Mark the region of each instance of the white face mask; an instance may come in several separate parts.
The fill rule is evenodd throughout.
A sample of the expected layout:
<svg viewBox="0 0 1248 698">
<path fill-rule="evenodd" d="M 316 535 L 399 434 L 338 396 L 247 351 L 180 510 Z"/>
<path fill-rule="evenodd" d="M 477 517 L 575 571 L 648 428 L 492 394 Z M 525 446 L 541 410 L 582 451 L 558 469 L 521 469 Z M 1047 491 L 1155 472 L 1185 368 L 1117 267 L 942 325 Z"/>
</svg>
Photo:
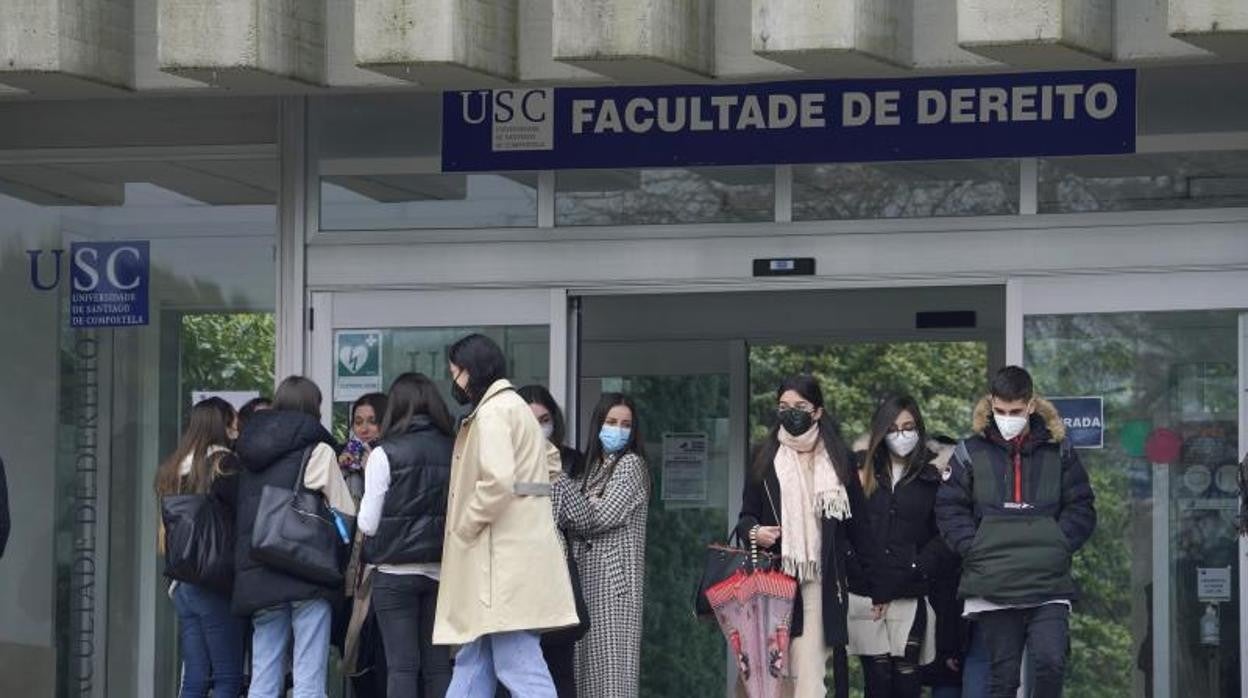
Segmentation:
<svg viewBox="0 0 1248 698">
<path fill-rule="evenodd" d="M 994 414 L 994 420 L 1001 435 L 1007 441 L 1012 440 L 1022 433 L 1026 428 L 1030 419 L 1026 416 L 1014 416 L 998 415 Z"/>
<path fill-rule="evenodd" d="M 885 438 L 888 447 L 893 454 L 900 458 L 904 458 L 910 455 L 918 444 L 919 440 L 918 434 L 916 430 L 906 430 L 887 434 Z"/>
<path fill-rule="evenodd" d="M 553 435 L 554 427 L 553 422 L 546 422 L 540 424 L 544 438 L 549 441 Z"/>
</svg>

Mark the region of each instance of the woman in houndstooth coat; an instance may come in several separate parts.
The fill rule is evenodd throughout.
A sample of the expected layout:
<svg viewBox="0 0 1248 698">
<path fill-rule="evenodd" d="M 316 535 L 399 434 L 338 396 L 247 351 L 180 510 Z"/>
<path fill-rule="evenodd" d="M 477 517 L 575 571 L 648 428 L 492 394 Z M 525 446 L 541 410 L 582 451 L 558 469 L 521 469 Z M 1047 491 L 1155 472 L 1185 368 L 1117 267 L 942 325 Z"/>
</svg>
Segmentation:
<svg viewBox="0 0 1248 698">
<path fill-rule="evenodd" d="M 649 494 L 649 478 L 636 411 L 630 398 L 612 392 L 603 396 L 591 417 L 591 439 L 583 467 L 570 478 L 559 479 L 554 485 L 553 500 L 558 524 L 566 533 L 579 568 L 590 624 L 588 632 L 576 645 L 576 679 L 579 695 L 597 698 L 632 698 L 638 695 L 644 590 L 646 524 Z"/>
</svg>

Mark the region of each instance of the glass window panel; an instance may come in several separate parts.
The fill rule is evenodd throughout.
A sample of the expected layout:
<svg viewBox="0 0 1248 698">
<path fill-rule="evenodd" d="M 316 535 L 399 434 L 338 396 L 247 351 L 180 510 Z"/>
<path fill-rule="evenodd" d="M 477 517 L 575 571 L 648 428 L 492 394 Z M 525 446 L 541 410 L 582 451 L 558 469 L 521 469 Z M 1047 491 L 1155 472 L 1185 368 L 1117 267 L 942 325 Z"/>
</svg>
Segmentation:
<svg viewBox="0 0 1248 698">
<path fill-rule="evenodd" d="M 773 168 L 743 167 L 723 167 L 719 168 L 565 171 L 557 174 L 556 219 L 559 226 L 644 225 L 707 223 L 762 222 L 774 220 L 774 172 Z"/>
<path fill-rule="evenodd" d="M 5 436 L 3 448 L 10 488 L 20 481 L 22 497 L 11 498 L 15 526 L 4 562 L 25 572 L 11 578 L 12 592 L 0 600 L 0 695 L 54 695 L 89 695 L 102 689 L 105 675 L 110 695 L 174 695 L 179 668 L 175 624 L 156 546 L 157 512 L 152 487 L 157 466 L 176 446 L 193 391 L 266 392 L 273 386 L 277 163 L 270 155 L 227 159 L 178 158 L 0 165 L 0 287 L 21 338 L 0 347 L 0 392 L 21 397 L 0 408 L 0 424 L 15 425 Z M 148 325 L 120 328 L 70 329 L 68 311 L 72 283 L 70 251 L 75 243 L 148 241 L 150 254 Z M 140 652 L 156 652 L 147 676 L 140 674 Z M 5 677 L 20 677 L 27 682 L 11 690 Z M 32 251 L 39 274 L 30 278 Z"/>
<path fill-rule="evenodd" d="M 800 165 L 793 168 L 793 220 L 827 220 L 1002 215 L 1018 213 L 1019 180 L 1017 160 L 985 160 L 981 161 L 941 161 L 897 163 Z"/>
<path fill-rule="evenodd" d="M 332 231 L 394 229 L 533 227 L 537 225 L 537 175 L 531 172 L 466 174 L 441 172 L 441 94 L 417 94 L 328 97 L 314 102 L 313 117 L 318 120 L 321 211 L 320 228 Z"/>
<path fill-rule="evenodd" d="M 1065 158 L 1041 160 L 1039 176 L 1039 210 L 1043 213 L 1058 213 L 1201 208 L 1248 206 L 1248 151 L 1225 151 Z"/>
<path fill-rule="evenodd" d="M 484 334 L 498 343 L 507 358 L 507 376 L 516 387 L 532 384 L 549 385 L 549 326 L 509 326 L 433 328 L 382 328 L 381 382 L 383 393 L 402 372 L 417 372 L 425 374 L 437 385 L 452 412 L 458 414 L 464 411 L 452 398 L 446 351 L 449 346 L 464 336 L 474 333 Z M 333 423 L 338 437 L 344 441 L 347 436 L 350 402 L 342 402 L 335 399 Z"/>
<path fill-rule="evenodd" d="M 1025 359 L 1041 392 L 1069 396 L 1101 396 L 1104 400 L 1104 448 L 1078 450 L 1095 489 L 1098 524 L 1094 536 L 1075 558 L 1075 576 L 1083 594 L 1072 618 L 1072 651 L 1066 687 L 1072 695 L 1107 696 L 1195 695 L 1222 698 L 1240 696 L 1239 565 L 1235 523 L 1237 509 L 1238 373 L 1237 313 L 1224 311 L 1188 312 L 1032 316 L 1025 321 Z M 1197 582 L 1200 569 L 1227 569 L 1232 579 L 1230 599 L 1221 603 L 1202 601 Z M 1214 625 L 1202 640 L 1202 619 L 1211 612 Z M 1169 675 L 1169 685 L 1155 685 L 1158 675 Z"/>
</svg>

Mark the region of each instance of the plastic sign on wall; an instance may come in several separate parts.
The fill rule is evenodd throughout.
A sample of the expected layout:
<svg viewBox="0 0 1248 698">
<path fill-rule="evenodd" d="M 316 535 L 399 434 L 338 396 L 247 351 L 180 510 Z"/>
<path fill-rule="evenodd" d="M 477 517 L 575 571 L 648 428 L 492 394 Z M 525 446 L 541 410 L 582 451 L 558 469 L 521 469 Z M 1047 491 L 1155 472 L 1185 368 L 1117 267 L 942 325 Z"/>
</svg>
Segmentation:
<svg viewBox="0 0 1248 698">
<path fill-rule="evenodd" d="M 590 168 L 669 167 L 1023 157 L 1131 153 L 1136 149 L 1136 76 L 1133 70 L 1111 70 L 859 80 L 819 80 L 766 83 L 472 90 L 443 94 L 442 169 L 448 172 Z"/>
<path fill-rule="evenodd" d="M 127 242 L 93 242 L 73 243 L 70 252 L 70 326 L 78 329 L 141 326 L 149 324 L 150 249 L 147 241 Z"/>
<path fill-rule="evenodd" d="M 338 402 L 354 401 L 364 394 L 382 391 L 381 359 L 382 355 L 382 332 L 378 330 L 352 330 L 336 332 L 335 337 L 335 369 L 333 399 Z"/>
<path fill-rule="evenodd" d="M 1093 397 L 1066 397 L 1049 399 L 1057 410 L 1066 428 L 1067 436 L 1074 447 L 1096 449 L 1103 448 L 1104 440 L 1104 427 L 1103 398 L 1099 396 Z"/>
</svg>

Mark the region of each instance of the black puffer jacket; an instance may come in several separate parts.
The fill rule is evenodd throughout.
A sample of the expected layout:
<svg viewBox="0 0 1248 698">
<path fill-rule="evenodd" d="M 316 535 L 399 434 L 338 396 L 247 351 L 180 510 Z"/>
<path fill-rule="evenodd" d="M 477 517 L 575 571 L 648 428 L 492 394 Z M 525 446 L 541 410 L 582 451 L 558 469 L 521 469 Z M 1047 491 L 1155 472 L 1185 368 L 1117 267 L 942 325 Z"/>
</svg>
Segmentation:
<svg viewBox="0 0 1248 698">
<path fill-rule="evenodd" d="M 1077 590 L 1071 574 L 1071 556 L 1092 536 L 1096 523 L 1093 492 L 1086 471 L 1065 437 L 1065 427 L 1053 404 L 1039 399 L 1027 433 L 1015 441 L 1005 441 L 994 423 L 988 397 L 976 406 L 974 421 L 975 435 L 963 441 L 953 454 L 951 476 L 940 489 L 937 500 L 937 519 L 944 540 L 962 557 L 962 572 L 958 595 L 962 598 L 982 598 L 999 604 L 1024 604 L 1076 598 Z"/>
<path fill-rule="evenodd" d="M 232 608 L 236 615 L 249 616 L 262 609 L 288 602 L 321 598 L 334 601 L 341 597 L 342 589 L 323 587 L 286 574 L 254 560 L 250 556 L 252 535 L 263 488 L 267 484 L 291 490 L 297 482 L 304 450 L 319 443 L 335 444 L 334 439 L 315 418 L 302 412 L 280 411 L 262 411 L 252 417 L 238 441 L 236 450 L 241 462 L 236 523 L 235 578 Z"/>
<path fill-rule="evenodd" d="M 435 563 L 441 561 L 446 518 L 453 440 L 434 426 L 427 416 L 417 416 L 404 433 L 384 438 L 378 447 L 383 450 L 389 463 L 390 479 L 376 533 L 364 540 L 364 557 L 366 561 L 375 564 Z"/>
<path fill-rule="evenodd" d="M 915 475 L 891 488 L 891 464 L 886 446 L 878 450 L 873 467 L 877 487 L 867 499 L 867 512 L 877 544 L 878 569 L 868 579 L 853 549 L 846 550 L 849 590 L 856 594 L 868 597 L 873 587 L 877 598 L 887 601 L 896 599 L 925 597 L 932 592 L 934 579 L 956 567 L 956 560 L 939 536 L 935 513 L 935 501 L 952 448 L 932 442 L 923 446 L 926 465 Z M 865 438 L 854 444 L 859 470 L 869 466 L 864 462 L 867 443 Z"/>
</svg>

